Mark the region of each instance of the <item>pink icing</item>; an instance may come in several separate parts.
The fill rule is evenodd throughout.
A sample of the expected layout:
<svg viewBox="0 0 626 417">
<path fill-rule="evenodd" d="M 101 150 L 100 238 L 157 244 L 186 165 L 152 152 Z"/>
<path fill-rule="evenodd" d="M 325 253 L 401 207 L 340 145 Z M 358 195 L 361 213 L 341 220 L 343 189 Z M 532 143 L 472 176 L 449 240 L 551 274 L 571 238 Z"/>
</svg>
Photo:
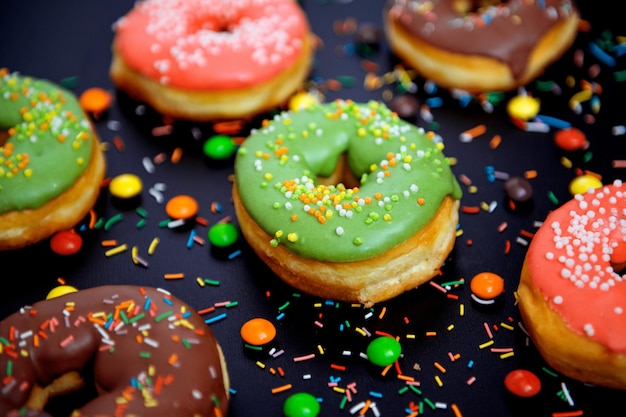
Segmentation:
<svg viewBox="0 0 626 417">
<path fill-rule="evenodd" d="M 612 267 L 624 261 L 626 246 L 626 185 L 619 181 L 577 196 L 549 215 L 534 237 L 528 251 L 528 268 L 534 284 L 538 287 L 552 308 L 559 313 L 570 329 L 606 346 L 611 351 L 626 352 L 626 277 Z"/>
<path fill-rule="evenodd" d="M 294 64 L 301 54 L 309 28 L 306 16 L 295 0 L 146 0 L 139 3 L 126 15 L 115 23 L 116 38 L 115 43 L 120 55 L 132 69 L 165 85 L 182 89 L 199 90 L 219 90 L 250 87 L 271 79 Z"/>
</svg>

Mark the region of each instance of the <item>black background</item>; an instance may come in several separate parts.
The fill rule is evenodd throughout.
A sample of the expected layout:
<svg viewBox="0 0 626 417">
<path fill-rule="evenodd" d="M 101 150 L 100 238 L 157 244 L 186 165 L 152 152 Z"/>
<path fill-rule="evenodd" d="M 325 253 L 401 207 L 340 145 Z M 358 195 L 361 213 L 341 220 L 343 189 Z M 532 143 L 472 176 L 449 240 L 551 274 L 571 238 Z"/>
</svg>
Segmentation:
<svg viewBox="0 0 626 417">
<path fill-rule="evenodd" d="M 552 133 L 527 133 L 514 126 L 506 115 L 505 102 L 516 94 L 509 93 L 487 113 L 476 99 L 465 105 L 444 90 L 426 91 L 423 79 L 415 78 L 419 102 L 434 97 L 443 99 L 443 106 L 432 109 L 433 122 L 416 117 L 410 121 L 441 134 L 446 144 L 446 155 L 457 159 L 454 174 L 468 177 L 477 190 L 472 193 L 464 184 L 463 206 L 498 203 L 494 211 L 460 215 L 461 236 L 436 283 L 470 279 L 479 272 L 492 271 L 506 280 L 504 299 L 487 309 L 472 301 L 467 284 L 448 291 L 459 298 L 453 300 L 429 284 L 369 309 L 308 297 L 282 284 L 240 239 L 241 255 L 229 260 L 215 255 L 209 244 L 186 247 L 190 229 L 172 230 L 158 226 L 166 217 L 164 205 L 157 203 L 147 190 L 157 183 L 165 184 L 164 199 L 187 193 L 200 201 L 200 215 L 213 224 L 228 216 L 236 223 L 230 200 L 232 161 L 219 164 L 202 156 L 202 143 L 213 134 L 211 125 L 175 121 L 172 135 L 153 137 L 151 129 L 163 124 L 161 117 L 150 110 L 137 115 L 137 104 L 114 89 L 108 77 L 113 22 L 133 6 L 130 0 L 62 0 L 58 1 L 4 0 L 0 6 L 0 65 L 24 74 L 72 84 L 77 94 L 94 85 L 112 90 L 116 100 L 107 114 L 94 123 L 103 142 L 110 145 L 107 152 L 108 178 L 127 172 L 139 175 L 145 185 L 138 205 L 148 213 L 146 226 L 138 229 L 136 209 L 117 205 L 105 188 L 95 208 L 99 218 L 108 219 L 121 212 L 123 220 L 110 229 L 81 230 L 85 245 L 80 253 L 66 258 L 53 254 L 46 242 L 18 251 L 0 253 L 0 276 L 5 287 L 0 291 L 0 317 L 5 317 L 22 306 L 44 298 L 60 278 L 79 289 L 105 284 L 132 284 L 164 287 L 199 310 L 227 300 L 234 303 L 229 307 L 219 307 L 207 319 L 226 312 L 226 317 L 210 325 L 226 352 L 233 392 L 229 416 L 281 416 L 283 401 L 293 392 L 306 391 L 322 400 L 321 416 L 350 415 L 350 406 L 371 399 L 382 416 L 405 416 L 411 404 L 422 404 L 424 415 L 453 416 L 452 405 L 456 403 L 463 416 L 551 416 L 556 412 L 581 410 L 588 416 L 624 414 L 621 392 L 585 385 L 559 375 L 552 376 L 519 325 L 520 316 L 513 300 L 526 247 L 517 241 L 523 230 L 532 232 L 549 211 L 571 198 L 567 185 L 581 169 L 601 174 L 605 184 L 624 176 L 624 170 L 610 168 L 612 159 L 626 159 L 624 136 L 613 136 L 611 127 L 624 124 L 624 83 L 615 80 L 613 73 L 626 68 L 622 56 L 612 69 L 589 52 L 588 43 L 600 40 L 618 42 L 623 23 L 612 1 L 595 1 L 579 5 L 591 30 L 579 33 L 575 45 L 539 79 L 555 81 L 562 93 L 540 91 L 534 82 L 526 88 L 541 100 L 541 114 L 564 119 L 585 132 L 591 145 L 587 151 L 565 153 L 553 144 Z M 364 57 L 354 54 L 354 36 L 346 22 L 382 24 L 382 0 L 303 0 L 302 5 L 320 42 L 309 84 L 320 88 L 327 102 L 335 98 L 385 100 L 402 92 L 390 76 L 376 89 L 364 88 L 367 67 Z M 400 391 L 404 385 L 393 368 L 386 376 L 359 355 L 378 331 L 400 337 L 404 355 L 398 360 L 402 373 L 419 381 L 422 394 Z M 484 172 L 486 165 L 513 176 L 537 169 L 538 177 L 532 180 L 534 195 L 530 206 L 509 210 L 500 180 L 489 181 Z M 242 324 L 253 317 L 265 317 L 277 325 L 277 339 L 260 352 L 246 348 L 238 332 Z M 529 369 L 542 378 L 542 392 L 533 399 L 514 398 L 503 386 L 504 375 L 517 368 Z M 601 108 L 596 113 L 586 102 L 578 115 L 568 105 L 569 98 L 581 89 L 581 82 L 597 83 Z M 136 247 L 150 265 L 146 268 L 134 264 L 128 252 L 107 258 L 100 243 L 107 238 Z M 378 52 L 367 58 L 377 76 L 388 74 L 397 63 L 383 39 Z M 484 323 L 493 331 L 494 347 L 513 348 L 514 356 L 504 359 L 480 345 L 489 340 Z M 487 125 L 487 133 L 467 144 L 459 141 L 459 133 L 480 123 Z M 342 394 L 327 385 L 333 379 L 340 388 L 356 382 L 354 400 L 341 409 Z M 150 175 L 140 161 L 163 153 L 169 157 Z M 328 90 L 329 80 L 353 80 L 338 90 Z M 558 395 L 564 382 L 575 404 L 570 405 Z M 219 281 L 219 286 L 198 286 L 196 276 Z M 161 241 L 154 255 L 147 255 L 147 247 L 155 236 Z M 500 147 L 491 150 L 488 142 L 496 133 L 503 138 Z M 177 146 L 184 152 L 177 165 L 168 159 Z M 293 389 L 274 395 L 270 389 L 290 383 Z M 167 281 L 163 275 L 184 272 L 183 280 Z M 294 357 L 315 353 L 315 359 L 294 363 Z M 207 227 L 194 225 L 200 237 L 206 238 Z M 124 141 L 123 151 L 112 145 L 116 136 Z M 218 214 L 210 211 L 213 201 L 224 207 Z M 574 51 L 579 50 L 585 58 L 576 65 Z M 271 347 L 285 352 L 279 356 L 270 355 Z M 571 168 L 560 163 L 563 156 L 573 163 Z M 446 367 L 444 374 L 433 365 L 435 361 Z M 505 255 L 506 240 L 511 242 L 511 251 Z M 54 410 L 67 409 L 56 400 Z M 502 222 L 509 224 L 505 230 L 497 231 Z M 451 362 L 448 353 L 461 355 Z M 332 369 L 333 364 L 344 366 L 345 370 Z M 514 330 L 500 326 L 507 322 Z"/>
</svg>

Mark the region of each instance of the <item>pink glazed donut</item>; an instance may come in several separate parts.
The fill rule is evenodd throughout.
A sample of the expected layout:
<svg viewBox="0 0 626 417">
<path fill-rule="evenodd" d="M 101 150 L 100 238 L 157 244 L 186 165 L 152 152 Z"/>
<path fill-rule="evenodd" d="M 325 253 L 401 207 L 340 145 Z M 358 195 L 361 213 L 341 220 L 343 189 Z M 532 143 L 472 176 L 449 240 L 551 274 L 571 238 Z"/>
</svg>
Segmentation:
<svg viewBox="0 0 626 417">
<path fill-rule="evenodd" d="M 626 390 L 626 277 L 623 272 L 626 267 L 626 183 L 616 182 L 578 195 L 548 216 L 533 238 L 524 261 L 518 293 L 519 305 L 523 320 L 534 343 L 546 361 L 555 369 L 566 375 L 584 382 Z"/>
<path fill-rule="evenodd" d="M 111 79 L 118 88 L 137 100 L 145 102 L 161 113 L 175 118 L 199 121 L 242 118 L 262 112 L 282 104 L 297 90 L 308 75 L 314 50 L 314 39 L 306 16 L 295 0 L 142 0 L 114 25 L 113 55 L 110 70 Z"/>
</svg>

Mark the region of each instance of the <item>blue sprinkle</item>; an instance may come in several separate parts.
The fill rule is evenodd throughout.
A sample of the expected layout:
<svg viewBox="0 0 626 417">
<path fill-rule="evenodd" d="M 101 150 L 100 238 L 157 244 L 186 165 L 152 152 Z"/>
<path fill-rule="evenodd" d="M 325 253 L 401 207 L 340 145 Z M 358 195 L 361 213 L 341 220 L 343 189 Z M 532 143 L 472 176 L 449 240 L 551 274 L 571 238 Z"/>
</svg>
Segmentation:
<svg viewBox="0 0 626 417">
<path fill-rule="evenodd" d="M 228 255 L 228 259 L 231 260 L 235 258 L 241 254 L 241 250 L 235 250 L 235 251 L 231 253 Z"/>
<path fill-rule="evenodd" d="M 147 298 L 144 304 L 144 310 L 149 310 L 151 302 L 151 298 Z"/>
<path fill-rule="evenodd" d="M 276 320 L 281 320 L 284 316 L 285 315 L 282 311 L 276 318 Z"/>
<path fill-rule="evenodd" d="M 568 122 L 554 117 L 543 115 L 537 115 L 536 118 L 539 121 L 552 127 L 554 127 L 560 129 L 566 129 L 571 127 L 571 123 Z"/>
<path fill-rule="evenodd" d="M 598 59 L 605 64 L 610 67 L 615 67 L 616 63 L 615 59 L 600 48 L 597 44 L 593 43 L 589 43 L 589 49 L 592 54 Z"/>
<path fill-rule="evenodd" d="M 383 396 L 383 394 L 379 392 L 371 391 L 369 393 L 370 396 L 378 398 L 382 398 Z"/>
<path fill-rule="evenodd" d="M 624 55 L 626 52 L 626 43 L 622 43 L 615 46 L 613 50 L 614 54 L 619 57 L 620 56 Z"/>
<path fill-rule="evenodd" d="M 165 303 L 171 306 L 173 306 L 173 303 L 169 298 L 165 297 L 164 296 L 163 300 Z"/>
<path fill-rule="evenodd" d="M 441 97 L 430 97 L 425 100 L 425 103 L 430 109 L 440 107 L 443 105 L 443 101 Z"/>
<path fill-rule="evenodd" d="M 193 246 L 194 238 L 196 234 L 195 228 L 190 231 L 190 233 L 186 244 L 187 248 L 191 248 Z"/>
<path fill-rule="evenodd" d="M 211 318 L 206 319 L 205 322 L 206 324 L 210 324 L 223 319 L 226 318 L 226 313 L 222 313 L 222 314 L 215 316 Z"/>
<path fill-rule="evenodd" d="M 467 367 L 470 368 L 472 368 L 474 363 L 473 359 L 472 361 L 471 359 L 468 363 Z"/>
</svg>

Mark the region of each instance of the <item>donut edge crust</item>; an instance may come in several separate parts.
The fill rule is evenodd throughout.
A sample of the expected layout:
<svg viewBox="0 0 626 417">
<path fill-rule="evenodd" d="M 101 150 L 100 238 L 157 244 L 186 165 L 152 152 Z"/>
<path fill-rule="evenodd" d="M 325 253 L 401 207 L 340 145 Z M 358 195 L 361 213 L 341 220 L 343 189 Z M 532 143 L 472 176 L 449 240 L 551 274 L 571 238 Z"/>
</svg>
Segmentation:
<svg viewBox="0 0 626 417">
<path fill-rule="evenodd" d="M 58 231 L 70 229 L 80 222 L 94 206 L 100 193 L 101 185 L 105 175 L 106 165 L 104 154 L 100 146 L 100 140 L 93 128 L 92 154 L 88 166 L 80 177 L 64 192 L 37 209 L 28 209 L 0 214 L 0 250 L 19 249 L 41 241 L 51 236 Z"/>
<path fill-rule="evenodd" d="M 360 303 L 367 307 L 392 298 L 425 283 L 438 274 L 439 269 L 454 247 L 458 220 L 459 201 L 447 196 L 431 221 L 411 238 L 379 256 L 361 261 L 332 263 L 301 257 L 291 252 L 281 245 L 274 247 L 270 245 L 271 236 L 261 229 L 245 209 L 235 187 L 233 187 L 233 200 L 240 227 L 244 236 L 254 251 L 278 277 L 291 286 L 311 295 L 347 302 Z"/>
<path fill-rule="evenodd" d="M 291 94 L 300 88 L 311 70 L 315 48 L 315 37 L 309 33 L 305 38 L 301 54 L 294 64 L 273 78 L 261 84 L 245 88 L 227 90 L 197 91 L 185 90 L 169 87 L 141 74 L 128 66 L 113 42 L 112 51 L 113 55 L 109 71 L 110 78 L 119 90 L 126 92 L 133 99 L 147 103 L 160 113 L 174 118 L 198 121 L 245 118 L 261 113 L 283 104 Z"/>
<path fill-rule="evenodd" d="M 604 346 L 570 330 L 559 314 L 552 309 L 540 290 L 532 284 L 532 279 L 528 271 L 527 260 L 525 260 L 522 267 L 520 282 L 517 292 L 517 299 L 522 318 L 530 337 L 540 354 L 549 365 L 559 372 L 567 376 L 583 382 L 622 390 L 626 389 L 626 355 L 610 351 Z"/>
<path fill-rule="evenodd" d="M 439 49 L 418 38 L 414 37 L 386 13 L 383 20 L 386 35 L 393 53 L 413 68 L 423 77 L 431 80 L 443 87 L 460 89 L 473 93 L 479 93 L 489 91 L 510 91 L 526 84 L 542 74 L 549 65 L 560 58 L 572 45 L 577 35 L 579 19 L 578 13 L 573 13 L 564 20 L 559 22 L 546 33 L 535 46 L 529 58 L 528 66 L 523 74 L 516 80 L 507 65 L 493 58 L 475 55 L 469 56 Z"/>
</svg>

